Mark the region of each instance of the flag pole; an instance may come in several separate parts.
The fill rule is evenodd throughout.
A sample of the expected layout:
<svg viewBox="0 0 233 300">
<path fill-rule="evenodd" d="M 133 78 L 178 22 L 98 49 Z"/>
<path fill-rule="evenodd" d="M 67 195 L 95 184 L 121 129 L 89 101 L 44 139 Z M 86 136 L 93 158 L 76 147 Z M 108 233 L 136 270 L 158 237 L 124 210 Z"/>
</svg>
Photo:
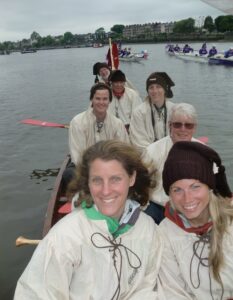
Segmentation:
<svg viewBox="0 0 233 300">
<path fill-rule="evenodd" d="M 112 45 L 111 38 L 109 38 L 109 46 L 110 54 L 111 66 L 112 70 L 115 70 L 115 67 L 113 58 L 112 49 Z"/>
</svg>

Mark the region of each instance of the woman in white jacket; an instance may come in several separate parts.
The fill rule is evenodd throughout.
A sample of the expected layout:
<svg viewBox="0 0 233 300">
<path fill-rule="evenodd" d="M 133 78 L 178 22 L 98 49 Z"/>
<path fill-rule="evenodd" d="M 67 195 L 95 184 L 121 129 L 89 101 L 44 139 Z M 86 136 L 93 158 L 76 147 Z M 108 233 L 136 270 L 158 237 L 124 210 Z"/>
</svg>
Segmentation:
<svg viewBox="0 0 233 300">
<path fill-rule="evenodd" d="M 141 211 L 140 206 L 147 203 L 150 188 L 153 184 L 147 168 L 140 160 L 140 154 L 127 143 L 113 140 L 99 142 L 87 149 L 84 153 L 81 164 L 77 166 L 77 176 L 71 186 L 71 193 L 80 192 L 79 207 L 56 224 L 39 244 L 30 262 L 18 282 L 14 300 L 91 300 L 116 299 L 127 300 L 138 300 L 145 299 L 149 300 L 164 299 L 162 295 L 158 296 L 160 285 L 157 281 L 163 248 L 157 233 L 157 228 L 152 219 Z"/>
<path fill-rule="evenodd" d="M 232 195 L 226 179 L 225 169 L 218 154 L 212 149 L 198 142 L 181 141 L 174 144 L 170 151 L 163 170 L 163 186 L 171 201 L 166 204 L 165 213 L 166 218 L 160 223 L 159 230 L 165 245 L 160 272 L 161 280 L 167 299 L 172 300 L 187 299 L 210 300 L 220 300 L 233 299 L 233 210 Z"/>
</svg>

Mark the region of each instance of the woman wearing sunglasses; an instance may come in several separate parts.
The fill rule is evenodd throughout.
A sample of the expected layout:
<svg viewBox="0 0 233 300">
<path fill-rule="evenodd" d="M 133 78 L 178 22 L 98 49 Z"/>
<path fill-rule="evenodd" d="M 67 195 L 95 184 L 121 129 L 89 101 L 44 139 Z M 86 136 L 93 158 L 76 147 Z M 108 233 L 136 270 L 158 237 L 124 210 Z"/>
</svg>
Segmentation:
<svg viewBox="0 0 233 300">
<path fill-rule="evenodd" d="M 195 299 L 202 300 L 233 300 L 233 203 L 232 194 L 227 182 L 224 167 L 218 154 L 212 149 L 202 144 L 195 142 L 176 142 L 170 151 L 163 170 L 163 187 L 170 200 L 166 205 L 165 212 L 166 217 L 159 226 L 159 231 L 165 245 L 160 272 L 161 281 L 164 288 L 166 299 L 173 300 L 191 300 Z"/>
<path fill-rule="evenodd" d="M 179 141 L 197 141 L 193 136 L 195 133 L 197 125 L 197 114 L 195 108 L 191 104 L 185 103 L 180 103 L 174 105 L 171 109 L 168 121 L 169 127 L 169 135 L 149 145 L 145 150 L 143 154 L 143 160 L 148 163 L 151 162 L 151 166 L 157 168 L 156 179 L 157 184 L 151 196 L 149 205 L 146 209 L 145 212 L 151 216 L 158 225 L 164 217 L 164 207 L 169 198 L 165 193 L 163 188 L 162 179 L 162 173 L 165 161 L 170 150 L 173 144 Z"/>
</svg>

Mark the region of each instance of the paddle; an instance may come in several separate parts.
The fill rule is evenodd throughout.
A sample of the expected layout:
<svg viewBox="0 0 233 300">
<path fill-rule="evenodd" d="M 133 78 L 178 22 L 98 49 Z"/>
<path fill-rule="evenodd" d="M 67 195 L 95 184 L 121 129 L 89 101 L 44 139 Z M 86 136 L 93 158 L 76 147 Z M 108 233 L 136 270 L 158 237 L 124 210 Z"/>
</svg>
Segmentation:
<svg viewBox="0 0 233 300">
<path fill-rule="evenodd" d="M 203 136 L 196 138 L 203 143 L 206 144 L 208 143 L 208 137 L 206 136 Z"/>
<path fill-rule="evenodd" d="M 69 125 L 65 124 L 54 123 L 52 122 L 48 122 L 40 120 L 30 119 L 23 119 L 25 120 L 21 120 L 20 123 L 31 125 L 37 126 L 48 127 L 65 128 L 69 128 Z"/>
<path fill-rule="evenodd" d="M 27 239 L 21 236 L 17 238 L 15 244 L 17 247 L 25 245 L 38 245 L 40 241 L 41 240 L 35 240 Z"/>
</svg>

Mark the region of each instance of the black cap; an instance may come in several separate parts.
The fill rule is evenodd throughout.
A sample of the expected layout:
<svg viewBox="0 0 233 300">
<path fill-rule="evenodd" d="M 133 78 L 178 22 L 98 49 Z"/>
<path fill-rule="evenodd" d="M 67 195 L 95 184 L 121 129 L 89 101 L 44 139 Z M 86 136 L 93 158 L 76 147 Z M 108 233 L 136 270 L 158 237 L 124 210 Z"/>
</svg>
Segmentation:
<svg viewBox="0 0 233 300">
<path fill-rule="evenodd" d="M 107 63 L 102 62 L 98 62 L 94 64 L 93 67 L 93 75 L 99 75 L 99 72 L 101 68 L 106 68 L 110 70 L 111 70 L 110 68 L 107 64 Z"/>
<path fill-rule="evenodd" d="M 162 177 L 163 175 L 163 186 L 166 193 L 169 194 L 169 189 L 172 184 L 177 181 L 183 179 L 195 179 L 207 185 L 211 189 L 213 189 L 214 194 L 219 194 L 224 197 L 231 197 L 232 193 L 228 185 L 225 172 L 225 168 L 222 164 L 221 159 L 216 151 L 205 145 L 201 143 L 197 142 L 184 141 L 180 141 L 175 143 L 172 147 L 165 162 Z M 214 163 L 218 168 L 217 173 L 214 173 Z"/>
<path fill-rule="evenodd" d="M 112 71 L 112 72 L 109 77 L 109 81 L 113 82 L 116 81 L 114 82 L 118 81 L 122 81 L 124 82 L 126 81 L 126 77 L 124 73 L 120 70 L 116 70 Z"/>
<path fill-rule="evenodd" d="M 154 72 L 147 78 L 146 83 L 146 90 L 148 91 L 149 86 L 152 84 L 158 84 L 162 86 L 164 88 L 165 92 L 167 98 L 172 98 L 173 96 L 173 94 L 171 88 L 171 87 L 176 85 L 174 83 L 171 79 L 166 72 Z"/>
</svg>

